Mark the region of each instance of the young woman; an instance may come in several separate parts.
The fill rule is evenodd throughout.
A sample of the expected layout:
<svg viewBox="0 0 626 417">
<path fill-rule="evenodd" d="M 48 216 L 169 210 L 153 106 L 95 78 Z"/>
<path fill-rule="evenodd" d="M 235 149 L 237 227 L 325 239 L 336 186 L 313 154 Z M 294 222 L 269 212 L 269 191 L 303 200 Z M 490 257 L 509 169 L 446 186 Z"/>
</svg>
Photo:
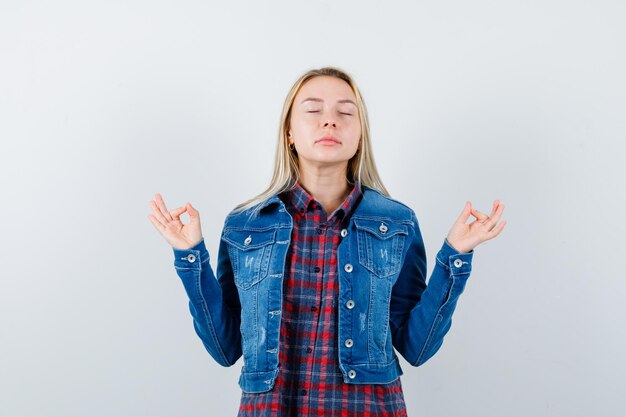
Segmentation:
<svg viewBox="0 0 626 417">
<path fill-rule="evenodd" d="M 199 212 L 190 203 L 169 212 L 160 194 L 150 203 L 154 212 L 148 218 L 173 248 L 175 268 L 187 293 L 195 331 L 212 357 L 223 366 L 232 366 L 242 355 L 244 360 L 239 383 L 242 390 L 239 416 L 361 415 L 380 416 L 406 416 L 397 351 L 414 367 L 422 364 L 436 353 L 451 325 L 451 317 L 471 271 L 473 247 L 499 235 L 506 222 L 497 224 L 505 207 L 495 199 L 490 216 L 474 209 L 468 200 L 449 231 L 435 259 L 435 266 L 426 286 L 427 261 L 418 222 L 413 209 L 390 197 L 378 174 L 373 157 L 365 104 L 353 78 L 338 68 L 328 67 L 306 72 L 293 85 L 285 101 L 279 133 L 273 178 L 266 191 L 231 210 L 224 223 L 214 275 L 201 231 Z M 187 211 L 191 223 L 183 224 L 179 217 Z M 477 220 L 465 224 L 471 214 Z"/>
</svg>

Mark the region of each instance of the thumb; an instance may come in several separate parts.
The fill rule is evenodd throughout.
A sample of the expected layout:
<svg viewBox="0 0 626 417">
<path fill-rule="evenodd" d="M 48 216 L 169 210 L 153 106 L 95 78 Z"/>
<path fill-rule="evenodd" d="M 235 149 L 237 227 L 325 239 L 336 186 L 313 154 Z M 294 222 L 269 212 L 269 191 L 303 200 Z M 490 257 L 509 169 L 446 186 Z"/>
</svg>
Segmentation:
<svg viewBox="0 0 626 417">
<path fill-rule="evenodd" d="M 457 222 L 464 224 L 465 224 L 471 213 L 472 208 L 471 203 L 470 201 L 466 201 L 465 205 L 462 211 L 457 219 Z"/>
<path fill-rule="evenodd" d="M 192 223 L 194 223 L 198 221 L 199 217 L 199 212 L 188 202 L 186 206 L 184 207 L 186 207 Z"/>
</svg>

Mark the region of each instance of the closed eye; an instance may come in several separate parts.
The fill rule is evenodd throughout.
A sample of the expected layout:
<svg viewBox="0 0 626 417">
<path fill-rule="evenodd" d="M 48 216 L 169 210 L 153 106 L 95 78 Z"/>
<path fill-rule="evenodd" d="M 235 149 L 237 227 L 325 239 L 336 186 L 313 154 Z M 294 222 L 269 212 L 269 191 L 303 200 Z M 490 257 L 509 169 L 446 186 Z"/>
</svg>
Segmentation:
<svg viewBox="0 0 626 417">
<path fill-rule="evenodd" d="M 354 115 L 350 113 L 340 112 L 340 114 L 347 115 Z M 320 111 L 307 111 L 307 113 L 317 113 Z"/>
</svg>

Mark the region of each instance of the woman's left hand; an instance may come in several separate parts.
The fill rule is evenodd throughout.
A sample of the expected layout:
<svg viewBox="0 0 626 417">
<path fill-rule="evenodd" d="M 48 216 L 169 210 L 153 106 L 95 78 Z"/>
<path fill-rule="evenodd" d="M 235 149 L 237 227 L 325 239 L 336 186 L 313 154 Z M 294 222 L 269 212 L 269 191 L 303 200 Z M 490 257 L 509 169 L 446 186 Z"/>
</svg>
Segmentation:
<svg viewBox="0 0 626 417">
<path fill-rule="evenodd" d="M 473 209 L 470 201 L 466 202 L 462 212 L 448 233 L 447 239 L 449 244 L 461 253 L 466 253 L 470 251 L 482 242 L 492 239 L 500 234 L 504 227 L 507 221 L 503 221 L 496 227 L 505 206 L 498 201 L 500 200 L 494 200 L 492 211 L 489 216 L 477 210 Z M 470 214 L 478 219 L 469 224 L 465 224 Z"/>
</svg>

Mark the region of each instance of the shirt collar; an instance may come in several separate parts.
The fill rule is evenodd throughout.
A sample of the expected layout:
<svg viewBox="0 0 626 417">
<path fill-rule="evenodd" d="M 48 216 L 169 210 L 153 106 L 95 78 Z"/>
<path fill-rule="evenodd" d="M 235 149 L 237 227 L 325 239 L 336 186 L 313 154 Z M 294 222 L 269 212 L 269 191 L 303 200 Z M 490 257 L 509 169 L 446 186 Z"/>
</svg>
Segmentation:
<svg viewBox="0 0 626 417">
<path fill-rule="evenodd" d="M 315 204 L 315 206 L 321 207 L 317 201 L 305 190 L 299 182 L 296 182 L 292 189 L 288 190 L 282 194 L 283 201 L 294 208 L 296 212 L 302 214 L 306 212 L 311 204 Z M 334 215 L 339 215 L 341 212 L 344 219 L 354 210 L 362 194 L 361 186 L 357 181 L 350 192 L 336 210 L 327 217 L 330 218 Z"/>
</svg>

